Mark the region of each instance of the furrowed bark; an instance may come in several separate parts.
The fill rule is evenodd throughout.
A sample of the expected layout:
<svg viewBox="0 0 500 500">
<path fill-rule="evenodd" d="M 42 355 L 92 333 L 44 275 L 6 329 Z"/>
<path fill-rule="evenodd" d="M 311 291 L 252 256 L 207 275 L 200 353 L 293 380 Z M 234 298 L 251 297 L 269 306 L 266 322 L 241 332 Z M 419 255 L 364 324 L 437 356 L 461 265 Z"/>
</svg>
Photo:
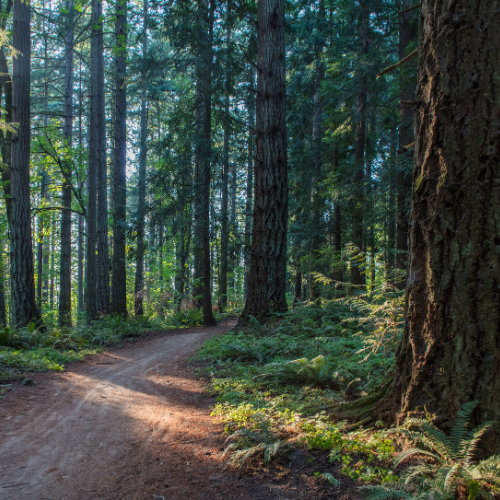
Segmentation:
<svg viewBox="0 0 500 500">
<path fill-rule="evenodd" d="M 257 32 L 258 62 L 256 125 L 255 192 L 255 204 L 253 221 L 248 294 L 244 311 L 240 320 L 240 324 L 245 322 L 250 315 L 262 319 L 273 312 L 283 313 L 288 310 L 285 293 L 288 202 L 288 184 L 286 130 L 285 32 L 285 5 L 283 0 L 259 0 L 258 5 L 258 28 Z"/>
</svg>

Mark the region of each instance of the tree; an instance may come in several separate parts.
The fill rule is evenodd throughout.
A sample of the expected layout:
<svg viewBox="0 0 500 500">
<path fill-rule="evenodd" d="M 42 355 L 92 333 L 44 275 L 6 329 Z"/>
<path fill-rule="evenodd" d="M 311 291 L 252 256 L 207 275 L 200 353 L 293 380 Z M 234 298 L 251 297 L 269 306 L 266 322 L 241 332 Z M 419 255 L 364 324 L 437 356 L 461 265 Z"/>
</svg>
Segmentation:
<svg viewBox="0 0 500 500">
<path fill-rule="evenodd" d="M 401 72 L 400 97 L 399 152 L 401 161 L 397 179 L 398 187 L 397 206 L 396 267 L 406 273 L 408 262 L 409 205 L 411 197 L 411 165 L 413 158 L 413 149 L 414 133 L 413 129 L 414 113 L 413 107 L 410 103 L 415 99 L 415 83 L 411 75 L 414 65 L 411 61 L 406 63 Z M 409 56 L 408 49 L 416 42 L 418 34 L 418 27 L 416 9 L 407 10 L 413 6 L 412 0 L 404 0 L 401 5 L 402 10 L 399 14 L 399 55 L 400 61 Z M 402 279 L 397 282 L 398 287 L 404 289 L 407 279 Z"/>
<path fill-rule="evenodd" d="M 74 35 L 73 0 L 66 0 L 67 20 L 65 43 L 65 78 L 64 101 L 64 119 L 63 134 L 68 152 L 67 157 L 62 164 L 64 179 L 62 189 L 63 208 L 61 219 L 61 243 L 60 276 L 59 315 L 59 325 L 64 326 L 71 326 L 71 239 L 72 177 L 70 151 L 72 146 L 73 124 L 73 53 Z"/>
<path fill-rule="evenodd" d="M 144 274 L 145 230 L 146 198 L 146 173 L 147 151 L 148 118 L 147 114 L 148 98 L 147 72 L 145 64 L 148 48 L 148 7 L 147 0 L 144 0 L 143 11 L 142 52 L 143 59 L 142 63 L 140 129 L 139 173 L 138 186 L 137 218 L 136 222 L 137 232 L 136 265 L 135 275 L 134 306 L 135 315 L 143 315 Z"/>
<path fill-rule="evenodd" d="M 497 219 L 500 212 L 500 138 L 498 127 L 500 82 L 495 76 L 500 66 L 500 51 L 496 50 L 500 25 L 500 5 L 498 1 L 484 2 L 465 0 L 452 4 L 434 0 L 424 0 L 422 4 L 419 51 L 419 85 L 416 96 L 416 146 L 413 180 L 410 250 L 410 268 L 406 294 L 407 314 L 402 342 L 398 350 L 391 401 L 401 416 L 415 410 L 434 412 L 442 428 L 449 429 L 462 405 L 471 400 L 480 401 L 474 417 L 477 423 L 493 420 L 500 414 L 500 365 L 498 356 L 500 313 L 500 264 L 498 253 L 500 246 L 500 227 Z M 499 449 L 500 432 L 497 426 L 487 445 L 490 451 Z"/>
<path fill-rule="evenodd" d="M 257 63 L 256 142 L 255 173 L 255 197 L 252 234 L 252 242 L 247 300 L 240 322 L 246 321 L 250 315 L 260 319 L 273 312 L 283 313 L 287 311 L 286 292 L 286 255 L 288 211 L 288 187 L 286 125 L 285 35 L 285 0 L 259 0 L 258 7 L 257 50 L 258 54 Z"/>
<path fill-rule="evenodd" d="M 115 193 L 113 227 L 113 260 L 111 312 L 126 316 L 127 312 L 126 281 L 126 241 L 125 237 L 126 215 L 126 160 L 127 138 L 126 129 L 127 107 L 126 71 L 127 57 L 127 0 L 116 0 L 116 40 L 115 55 L 116 59 L 115 76 L 115 160 L 114 165 L 115 169 L 114 182 Z"/>
<path fill-rule="evenodd" d="M 216 324 L 212 311 L 211 288 L 210 222 L 210 193 L 212 128 L 211 121 L 211 99 L 212 95 L 211 82 L 213 58 L 212 47 L 215 4 L 214 0 L 199 0 L 199 7 L 201 19 L 200 28 L 200 41 L 198 47 L 198 62 L 196 74 L 197 88 L 196 122 L 195 173 L 195 259 L 196 277 L 200 283 L 195 293 L 201 292 L 205 326 L 212 326 Z"/>
<path fill-rule="evenodd" d="M 10 232 L 12 304 L 12 323 L 14 327 L 22 327 L 33 321 L 38 321 L 41 317 L 36 303 L 32 241 L 31 232 L 30 197 L 30 77 L 31 42 L 30 37 L 30 8 L 28 4 L 19 0 L 15 0 L 13 6 L 13 47 L 18 52 L 13 62 L 12 83 L 12 106 L 13 112 L 12 121 L 18 124 L 18 129 L 12 139 L 11 186 L 12 214 Z"/>
</svg>

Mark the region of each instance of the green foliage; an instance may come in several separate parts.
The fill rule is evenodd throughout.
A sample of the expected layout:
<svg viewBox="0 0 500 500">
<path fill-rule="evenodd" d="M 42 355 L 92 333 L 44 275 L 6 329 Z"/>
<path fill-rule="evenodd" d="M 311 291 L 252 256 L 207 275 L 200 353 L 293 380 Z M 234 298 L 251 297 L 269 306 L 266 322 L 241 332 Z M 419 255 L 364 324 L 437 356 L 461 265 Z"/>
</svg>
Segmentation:
<svg viewBox="0 0 500 500">
<path fill-rule="evenodd" d="M 411 498 L 442 500 L 453 500 L 459 488 L 465 489 L 468 498 L 493 498 L 493 495 L 500 492 L 500 456 L 493 456 L 476 463 L 473 458 L 479 442 L 492 423 L 488 423 L 472 430 L 468 429 L 470 418 L 478 402 L 471 402 L 463 405 L 448 436 L 430 422 L 422 419 L 411 419 L 407 421 L 406 427 L 400 431 L 410 438 L 414 446 L 403 451 L 395 459 L 395 466 L 412 457 L 419 457 L 419 463 L 410 465 L 402 479 L 383 486 L 368 486 L 364 489 L 370 500 Z"/>
<path fill-rule="evenodd" d="M 353 390 L 361 395 L 375 388 L 384 380 L 394 361 L 394 356 L 389 349 L 378 349 L 368 357 L 365 352 L 372 349 L 373 331 L 378 323 L 388 317 L 388 310 L 397 311 L 401 298 L 386 295 L 368 299 L 366 295 L 355 299 L 345 298 L 299 307 L 270 324 L 260 325 L 253 317 L 245 328 L 208 339 L 196 354 L 196 359 L 210 364 L 202 370 L 210 377 L 210 389 L 218 398 L 212 414 L 221 419 L 232 440 L 228 454 L 237 453 L 235 463 L 240 464 L 265 456 L 265 450 L 273 443 L 280 443 L 278 453 L 283 453 L 291 446 L 306 446 L 310 449 L 326 450 L 332 454 L 332 461 L 345 457 L 353 463 L 344 464 L 345 473 L 363 481 L 390 480 L 394 477 L 385 464 L 392 460 L 394 446 L 391 440 L 380 431 L 362 432 L 349 432 L 341 425 L 336 425 L 327 417 L 333 408 L 348 397 L 345 393 Z M 397 337 L 400 333 L 395 326 L 392 335 Z"/>
</svg>

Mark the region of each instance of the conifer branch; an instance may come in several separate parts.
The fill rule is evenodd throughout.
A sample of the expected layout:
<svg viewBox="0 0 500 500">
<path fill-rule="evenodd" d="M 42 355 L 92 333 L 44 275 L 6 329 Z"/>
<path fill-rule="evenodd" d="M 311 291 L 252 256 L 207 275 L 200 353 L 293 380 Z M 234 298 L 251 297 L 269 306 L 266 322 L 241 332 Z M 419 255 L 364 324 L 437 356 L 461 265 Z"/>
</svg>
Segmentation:
<svg viewBox="0 0 500 500">
<path fill-rule="evenodd" d="M 385 74 L 391 72 L 407 62 L 408 62 L 417 56 L 418 52 L 418 48 L 417 48 L 407 56 L 401 60 L 397 63 L 388 67 L 382 71 L 382 72 L 377 75 L 377 78 L 379 78 Z"/>
</svg>

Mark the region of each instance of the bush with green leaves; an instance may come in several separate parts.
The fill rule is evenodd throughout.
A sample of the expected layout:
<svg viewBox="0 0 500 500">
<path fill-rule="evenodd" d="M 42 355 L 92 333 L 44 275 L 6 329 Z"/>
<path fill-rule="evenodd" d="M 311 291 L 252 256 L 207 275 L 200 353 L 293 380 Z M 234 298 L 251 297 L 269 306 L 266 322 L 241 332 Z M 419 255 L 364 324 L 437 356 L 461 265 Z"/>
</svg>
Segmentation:
<svg viewBox="0 0 500 500">
<path fill-rule="evenodd" d="M 500 493 L 500 456 L 492 456 L 477 463 L 474 458 L 479 442 L 492 423 L 487 423 L 472 430 L 468 428 L 472 413 L 477 406 L 477 402 L 464 404 L 448 436 L 430 422 L 422 419 L 409 419 L 406 424 L 407 428 L 399 431 L 408 436 L 415 445 L 400 453 L 395 460 L 395 467 L 411 457 L 419 457 L 419 463 L 410 465 L 406 470 L 402 479 L 385 485 L 367 486 L 363 488 L 369 500 L 409 499 L 434 500 L 452 500 L 456 497 L 458 490 L 462 489 L 468 499 L 481 498 L 493 498 L 494 494 Z"/>
</svg>

